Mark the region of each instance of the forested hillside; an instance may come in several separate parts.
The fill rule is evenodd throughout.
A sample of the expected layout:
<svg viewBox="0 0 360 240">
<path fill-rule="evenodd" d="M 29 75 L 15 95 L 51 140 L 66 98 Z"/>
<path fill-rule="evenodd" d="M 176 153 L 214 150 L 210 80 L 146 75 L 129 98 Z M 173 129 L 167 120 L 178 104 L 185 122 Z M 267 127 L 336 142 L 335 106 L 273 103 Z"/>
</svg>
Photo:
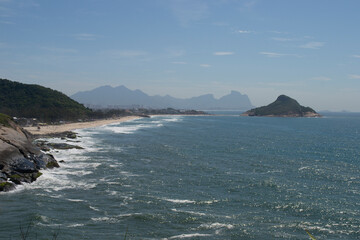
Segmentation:
<svg viewBox="0 0 360 240">
<path fill-rule="evenodd" d="M 61 120 L 75 120 L 75 119 L 87 117 L 91 110 L 60 92 L 55 90 L 38 85 L 25 84 L 4 79 L 0 79 L 0 113 L 4 113 L 11 116 L 16 117 L 38 118 L 39 119 L 47 122 Z"/>
</svg>

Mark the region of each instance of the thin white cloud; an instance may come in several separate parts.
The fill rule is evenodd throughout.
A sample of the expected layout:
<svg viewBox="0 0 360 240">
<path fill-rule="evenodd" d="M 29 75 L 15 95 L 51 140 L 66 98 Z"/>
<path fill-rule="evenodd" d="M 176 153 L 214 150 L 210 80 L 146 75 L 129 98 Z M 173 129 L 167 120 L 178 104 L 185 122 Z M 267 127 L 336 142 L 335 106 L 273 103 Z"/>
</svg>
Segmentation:
<svg viewBox="0 0 360 240">
<path fill-rule="evenodd" d="M 11 9 L 4 7 L 0 6 L 0 17 L 10 17 L 14 15 L 13 11 Z"/>
<path fill-rule="evenodd" d="M 290 41 L 294 41 L 297 39 L 291 38 L 284 38 L 278 37 L 274 37 L 271 39 L 275 41 L 286 42 Z"/>
<path fill-rule="evenodd" d="M 72 35 L 74 36 L 76 40 L 82 40 L 89 41 L 96 40 L 98 36 L 94 34 L 84 33 L 80 33 Z"/>
<path fill-rule="evenodd" d="M 356 58 L 360 58 L 360 55 L 352 55 L 352 57 Z"/>
<path fill-rule="evenodd" d="M 312 49 L 318 49 L 324 46 L 326 44 L 323 42 L 309 42 L 305 44 L 300 46 L 301 48 Z"/>
<path fill-rule="evenodd" d="M 4 42 L 0 42 L 0 48 L 9 48 L 12 47 L 8 44 Z"/>
<path fill-rule="evenodd" d="M 75 49 L 62 48 L 50 47 L 41 47 L 41 49 L 52 52 L 61 53 L 76 53 L 79 52 Z"/>
<path fill-rule="evenodd" d="M 187 64 L 187 62 L 175 61 L 177 62 L 171 62 L 172 64 L 176 64 L 183 65 Z"/>
<path fill-rule="evenodd" d="M 223 51 L 221 52 L 214 52 L 213 55 L 220 56 L 224 56 L 233 55 L 236 53 L 232 52 L 227 52 Z"/>
<path fill-rule="evenodd" d="M 277 52 L 259 52 L 259 54 L 264 55 L 268 57 L 274 58 L 277 57 L 281 57 L 290 56 L 299 57 L 299 55 L 293 54 L 275 53 Z"/>
<path fill-rule="evenodd" d="M 208 68 L 212 66 L 208 64 L 200 64 L 201 67 Z"/>
<path fill-rule="evenodd" d="M 248 34 L 253 32 L 252 31 L 244 30 L 237 30 L 236 33 L 244 34 Z"/>
<path fill-rule="evenodd" d="M 350 77 L 348 78 L 353 79 L 360 79 L 360 75 L 352 74 L 348 76 Z"/>
<path fill-rule="evenodd" d="M 278 34 L 287 34 L 287 32 L 283 32 L 274 30 L 275 31 L 269 31 L 267 32 Z"/>
<path fill-rule="evenodd" d="M 232 2 L 239 2 L 240 4 L 239 9 L 244 12 L 245 11 L 251 11 L 255 6 L 256 8 L 256 6 L 258 2 L 258 0 L 246 0 L 242 1 L 229 1 Z"/>
<path fill-rule="evenodd" d="M 175 17 L 182 26 L 187 26 L 192 22 L 196 22 L 201 20 L 207 17 L 208 13 L 208 5 L 206 1 L 181 0 L 172 0 L 171 3 L 171 8 L 173 13 Z"/>
<path fill-rule="evenodd" d="M 305 85 L 303 84 L 305 83 L 297 82 L 259 82 L 258 84 L 262 86 L 277 87 L 297 87 Z"/>
<path fill-rule="evenodd" d="M 24 1 L 19 3 L 19 6 L 22 7 L 40 7 L 40 4 L 34 1 L 30 0 L 26 1 Z"/>
<path fill-rule="evenodd" d="M 113 58 L 131 58 L 145 56 L 147 55 L 147 52 L 136 50 L 108 50 L 100 52 L 101 55 Z"/>
<path fill-rule="evenodd" d="M 331 78 L 323 76 L 319 76 L 317 77 L 313 77 L 312 80 L 321 81 L 330 81 L 331 79 Z"/>
<path fill-rule="evenodd" d="M 0 21 L 0 24 L 4 24 L 11 25 L 16 24 L 14 22 L 8 21 Z"/>
<path fill-rule="evenodd" d="M 185 50 L 173 48 L 168 48 L 167 50 L 166 48 L 167 54 L 168 52 L 169 57 L 180 57 L 185 55 L 186 54 Z"/>
<path fill-rule="evenodd" d="M 231 24 L 224 22 L 214 22 L 213 25 L 216 26 L 223 27 L 228 26 Z"/>
</svg>

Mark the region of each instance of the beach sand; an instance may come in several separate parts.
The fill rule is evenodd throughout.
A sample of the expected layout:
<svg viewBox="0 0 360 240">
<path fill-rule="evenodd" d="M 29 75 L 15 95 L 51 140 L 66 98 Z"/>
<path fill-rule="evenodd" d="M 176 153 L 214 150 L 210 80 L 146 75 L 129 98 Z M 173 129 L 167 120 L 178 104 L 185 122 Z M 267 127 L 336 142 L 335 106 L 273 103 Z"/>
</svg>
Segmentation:
<svg viewBox="0 0 360 240">
<path fill-rule="evenodd" d="M 118 123 L 133 120 L 141 118 L 137 116 L 126 116 L 124 117 L 110 119 L 98 120 L 86 122 L 66 123 L 65 124 L 53 125 L 41 126 L 39 130 L 38 127 L 24 127 L 24 129 L 34 135 L 44 135 L 60 133 L 68 131 L 72 131 L 77 129 L 90 128 L 101 126 L 114 123 Z"/>
</svg>

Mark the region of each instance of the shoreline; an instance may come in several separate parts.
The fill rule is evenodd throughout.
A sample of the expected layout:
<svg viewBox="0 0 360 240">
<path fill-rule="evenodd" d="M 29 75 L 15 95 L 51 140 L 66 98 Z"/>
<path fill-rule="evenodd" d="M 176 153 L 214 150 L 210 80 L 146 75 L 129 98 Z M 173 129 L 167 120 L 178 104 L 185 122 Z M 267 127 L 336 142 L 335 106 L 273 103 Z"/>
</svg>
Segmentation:
<svg viewBox="0 0 360 240">
<path fill-rule="evenodd" d="M 58 134 L 71 131 L 78 129 L 80 129 L 91 128 L 110 124 L 115 123 L 119 123 L 142 118 L 139 116 L 123 116 L 125 117 L 121 117 L 110 119 L 106 119 L 91 121 L 84 122 L 68 123 L 56 125 L 51 125 L 41 126 L 39 130 L 38 127 L 24 127 L 24 129 L 32 134 L 32 135 L 37 136 L 44 136 L 54 134 Z"/>
</svg>

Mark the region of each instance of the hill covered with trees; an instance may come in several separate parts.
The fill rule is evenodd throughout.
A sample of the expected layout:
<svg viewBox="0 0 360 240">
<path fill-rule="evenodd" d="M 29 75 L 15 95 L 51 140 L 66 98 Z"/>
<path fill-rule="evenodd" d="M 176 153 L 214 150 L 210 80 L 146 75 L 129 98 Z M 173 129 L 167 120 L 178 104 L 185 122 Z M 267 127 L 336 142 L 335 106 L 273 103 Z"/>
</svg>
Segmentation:
<svg viewBox="0 0 360 240">
<path fill-rule="evenodd" d="M 289 117 L 318 117 L 320 116 L 316 111 L 309 107 L 305 107 L 300 105 L 296 100 L 289 97 L 285 95 L 280 95 L 274 102 L 266 106 L 264 106 L 252 109 L 242 114 L 244 116 L 266 116 Z"/>
<path fill-rule="evenodd" d="M 61 120 L 75 120 L 81 118 L 86 118 L 91 112 L 91 110 L 60 92 L 55 90 L 38 85 L 30 84 L 25 84 L 0 78 L 0 113 L 4 113 L 11 116 L 16 117 L 37 118 L 42 121 L 49 122 Z"/>
</svg>

